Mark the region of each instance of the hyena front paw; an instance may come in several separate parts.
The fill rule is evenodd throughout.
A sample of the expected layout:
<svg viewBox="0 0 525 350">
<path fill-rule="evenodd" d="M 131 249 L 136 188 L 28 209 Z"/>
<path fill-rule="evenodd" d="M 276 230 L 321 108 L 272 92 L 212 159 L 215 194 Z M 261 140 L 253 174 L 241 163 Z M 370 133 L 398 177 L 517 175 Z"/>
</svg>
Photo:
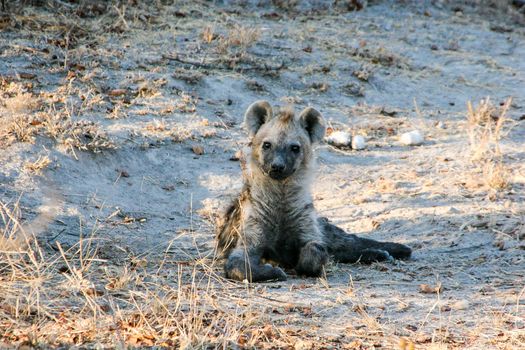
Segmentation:
<svg viewBox="0 0 525 350">
<path fill-rule="evenodd" d="M 285 281 L 287 280 L 287 276 L 285 272 L 280 268 L 279 267 L 275 267 L 269 264 L 266 264 L 262 266 L 264 267 L 262 268 L 266 269 L 265 273 L 263 274 L 264 278 L 260 281 L 269 281 L 273 280 L 278 281 Z"/>
<path fill-rule="evenodd" d="M 274 280 L 281 281 L 285 281 L 287 277 L 284 271 L 278 267 L 274 267 L 270 264 L 258 265 L 252 265 L 247 268 L 245 264 L 236 264 L 230 263 L 225 265 L 225 273 L 227 278 L 239 281 L 247 280 L 251 282 L 274 281 Z"/>
<path fill-rule="evenodd" d="M 299 261 L 295 269 L 298 274 L 313 277 L 318 277 L 322 274 L 324 265 L 326 265 L 328 258 L 328 254 L 325 246 L 320 243 L 316 242 L 308 242 L 305 246 L 301 248 L 300 256 L 299 257 Z"/>
</svg>

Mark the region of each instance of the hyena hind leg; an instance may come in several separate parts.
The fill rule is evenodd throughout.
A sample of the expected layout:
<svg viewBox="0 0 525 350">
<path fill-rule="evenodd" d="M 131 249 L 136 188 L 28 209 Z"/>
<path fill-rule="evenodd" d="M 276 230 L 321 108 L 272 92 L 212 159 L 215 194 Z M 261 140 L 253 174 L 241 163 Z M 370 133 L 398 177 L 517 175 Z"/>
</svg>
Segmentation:
<svg viewBox="0 0 525 350">
<path fill-rule="evenodd" d="M 240 247 L 231 252 L 224 267 L 226 276 L 227 278 L 240 281 L 247 280 L 251 282 L 257 282 L 274 280 L 285 281 L 287 277 L 284 271 L 278 267 L 274 267 L 269 264 L 261 264 L 260 256 L 256 254 L 252 254 L 247 257 L 244 251 Z"/>
<path fill-rule="evenodd" d="M 316 242 L 309 242 L 301 248 L 299 259 L 298 263 L 295 268 L 296 272 L 300 275 L 303 275 L 311 277 L 320 277 L 323 271 L 323 268 L 326 264 L 328 260 L 328 254 L 325 246 L 320 243 Z"/>
<path fill-rule="evenodd" d="M 396 259 L 405 259 L 410 257 L 412 250 L 408 247 L 402 244 L 391 242 L 381 242 L 366 238 L 359 237 L 353 234 L 349 234 L 340 228 L 330 223 L 324 218 L 320 218 L 319 223 L 323 231 L 329 254 L 332 255 L 335 261 L 346 263 L 358 262 L 368 263 L 376 261 L 382 261 Z"/>
</svg>

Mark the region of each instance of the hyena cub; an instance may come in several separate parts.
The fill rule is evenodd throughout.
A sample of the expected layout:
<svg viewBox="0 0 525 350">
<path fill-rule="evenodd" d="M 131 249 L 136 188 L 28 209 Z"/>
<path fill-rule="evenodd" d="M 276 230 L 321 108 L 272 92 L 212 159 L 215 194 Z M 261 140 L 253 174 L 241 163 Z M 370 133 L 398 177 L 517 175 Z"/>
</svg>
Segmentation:
<svg viewBox="0 0 525 350">
<path fill-rule="evenodd" d="M 251 152 L 244 172 L 244 187 L 219 220 L 217 227 L 217 248 L 227 260 L 225 264 L 226 278 L 251 281 L 286 280 L 286 274 L 281 268 L 294 268 L 299 275 L 320 276 L 329 257 L 340 262 L 369 262 L 411 257 L 411 249 L 399 243 L 380 242 L 350 234 L 329 223 L 327 219 L 318 217 L 314 207 L 310 187 L 315 169 L 315 158 L 313 146 L 324 138 L 325 123 L 320 113 L 312 108 L 306 108 L 297 117 L 291 109 L 283 109 L 274 114 L 269 103 L 265 101 L 257 101 L 249 107 L 245 115 L 245 123 L 251 139 Z"/>
</svg>

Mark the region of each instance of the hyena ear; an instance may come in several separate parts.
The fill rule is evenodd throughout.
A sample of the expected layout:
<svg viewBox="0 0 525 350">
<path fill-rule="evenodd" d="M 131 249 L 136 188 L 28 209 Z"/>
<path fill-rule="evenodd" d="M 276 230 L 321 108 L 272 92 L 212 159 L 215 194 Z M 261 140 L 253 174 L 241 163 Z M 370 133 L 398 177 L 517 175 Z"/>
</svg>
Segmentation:
<svg viewBox="0 0 525 350">
<path fill-rule="evenodd" d="M 324 119 L 320 113 L 315 109 L 311 107 L 308 107 L 302 111 L 299 117 L 300 122 L 307 132 L 310 137 L 312 143 L 320 142 L 323 138 L 325 134 L 325 123 Z"/>
<path fill-rule="evenodd" d="M 257 132 L 262 125 L 268 121 L 273 117 L 273 113 L 272 109 L 270 105 L 267 101 L 261 100 L 255 102 L 249 106 L 245 114 L 244 121 L 246 127 L 249 133 L 249 137 L 254 137 Z"/>
</svg>

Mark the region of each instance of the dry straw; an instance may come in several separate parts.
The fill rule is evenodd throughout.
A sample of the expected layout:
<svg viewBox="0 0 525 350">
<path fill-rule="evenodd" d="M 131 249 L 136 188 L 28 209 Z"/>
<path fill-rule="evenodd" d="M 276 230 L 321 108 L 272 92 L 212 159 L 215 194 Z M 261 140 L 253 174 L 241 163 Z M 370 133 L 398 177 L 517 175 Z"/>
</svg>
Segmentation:
<svg viewBox="0 0 525 350">
<path fill-rule="evenodd" d="M 499 109 L 491 103 L 488 97 L 479 103 L 477 107 L 473 107 L 470 100 L 467 105 L 467 123 L 470 146 L 471 160 L 477 169 L 481 169 L 483 181 L 489 188 L 497 191 L 507 189 L 510 185 L 511 172 L 505 163 L 504 155 L 501 146 L 501 140 L 509 134 L 511 127 L 511 120 L 507 118 L 507 114 L 512 102 L 512 98 L 507 99 Z"/>
</svg>

